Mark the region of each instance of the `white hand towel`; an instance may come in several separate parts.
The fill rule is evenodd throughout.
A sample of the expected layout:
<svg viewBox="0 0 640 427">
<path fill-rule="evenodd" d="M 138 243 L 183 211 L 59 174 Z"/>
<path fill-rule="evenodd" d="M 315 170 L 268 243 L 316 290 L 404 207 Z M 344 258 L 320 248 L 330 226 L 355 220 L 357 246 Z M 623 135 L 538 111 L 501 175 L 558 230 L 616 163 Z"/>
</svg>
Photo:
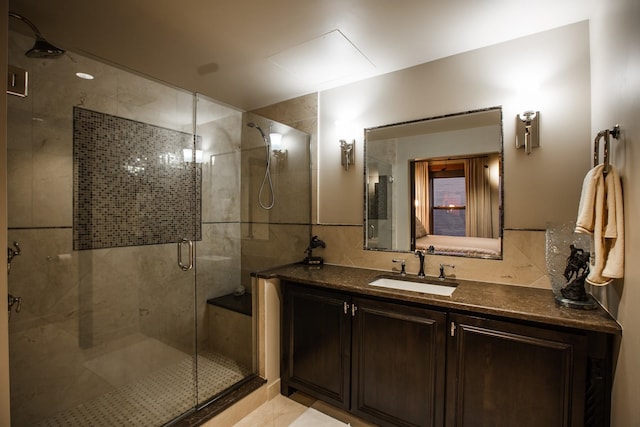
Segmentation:
<svg viewBox="0 0 640 427">
<path fill-rule="evenodd" d="M 611 165 L 610 170 L 605 179 L 605 184 L 608 209 L 608 222 L 605 231 L 605 237 L 608 253 L 602 275 L 609 278 L 622 278 L 624 274 L 624 216 L 622 186 L 617 170 Z"/>
<path fill-rule="evenodd" d="M 593 210 L 593 224 L 591 232 L 590 271 L 586 279 L 589 283 L 602 286 L 611 282 L 611 280 L 602 276 L 602 272 L 604 268 L 606 257 L 606 252 L 604 238 L 604 228 L 606 224 L 606 214 L 605 210 L 606 202 L 606 189 L 604 183 L 604 178 L 602 172 L 602 168 L 598 179 L 596 179 L 597 184 L 595 189 L 594 198 L 592 206 Z"/>
<path fill-rule="evenodd" d="M 594 231 L 596 192 L 599 186 L 603 186 L 603 175 L 604 165 L 600 164 L 589 171 L 585 177 L 583 183 L 582 192 L 579 205 L 578 214 L 575 231 L 579 233 L 593 234 Z"/>
<path fill-rule="evenodd" d="M 592 234 L 591 245 L 590 272 L 586 280 L 591 284 L 601 286 L 609 284 L 615 278 L 623 278 L 624 264 L 624 221 L 621 185 L 619 175 L 612 165 L 605 179 L 603 175 L 604 168 L 602 164 L 595 167 L 588 172 L 584 179 L 575 232 Z"/>
</svg>

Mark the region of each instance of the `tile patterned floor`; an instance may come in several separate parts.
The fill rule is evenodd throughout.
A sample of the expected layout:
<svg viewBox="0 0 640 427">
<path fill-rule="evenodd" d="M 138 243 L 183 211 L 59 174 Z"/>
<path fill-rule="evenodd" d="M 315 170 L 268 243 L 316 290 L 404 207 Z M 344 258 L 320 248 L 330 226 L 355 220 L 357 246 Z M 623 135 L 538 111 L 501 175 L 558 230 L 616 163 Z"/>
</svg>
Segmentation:
<svg viewBox="0 0 640 427">
<path fill-rule="evenodd" d="M 154 427 L 163 424 L 187 411 L 194 405 L 193 386 L 193 359 L 185 358 L 177 364 L 163 368 L 133 383 L 122 386 L 93 400 L 80 405 L 39 423 L 37 427 L 100 427 L 127 426 Z M 198 372 L 200 396 L 205 399 L 229 387 L 250 374 L 250 370 L 238 365 L 231 360 L 215 353 L 206 352 L 198 356 Z"/>
</svg>

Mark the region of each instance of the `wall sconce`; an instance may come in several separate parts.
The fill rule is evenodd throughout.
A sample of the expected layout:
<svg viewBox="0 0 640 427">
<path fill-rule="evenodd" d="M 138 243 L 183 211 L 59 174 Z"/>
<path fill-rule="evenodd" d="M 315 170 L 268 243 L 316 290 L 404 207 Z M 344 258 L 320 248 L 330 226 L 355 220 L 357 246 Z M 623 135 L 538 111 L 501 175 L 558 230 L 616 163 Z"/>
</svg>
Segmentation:
<svg viewBox="0 0 640 427">
<path fill-rule="evenodd" d="M 184 150 L 183 148 L 183 159 L 185 163 L 190 163 L 194 160 L 193 155 L 193 150 L 189 148 L 185 148 Z M 203 161 L 203 151 L 201 150 L 196 150 L 195 153 L 195 163 L 202 163 Z"/>
<path fill-rule="evenodd" d="M 531 154 L 532 148 L 536 148 L 539 147 L 539 118 L 540 112 L 529 110 L 518 115 L 516 119 L 516 148 L 522 148 L 523 146 L 527 155 Z"/>
<path fill-rule="evenodd" d="M 273 132 L 270 132 L 269 135 L 270 148 L 274 156 L 279 160 L 287 156 L 287 150 L 283 149 L 282 140 L 282 134 Z"/>
<path fill-rule="evenodd" d="M 347 143 L 346 140 L 340 140 L 341 156 L 341 164 L 347 172 L 349 170 L 349 166 L 355 164 L 355 138 L 351 143 Z"/>
</svg>

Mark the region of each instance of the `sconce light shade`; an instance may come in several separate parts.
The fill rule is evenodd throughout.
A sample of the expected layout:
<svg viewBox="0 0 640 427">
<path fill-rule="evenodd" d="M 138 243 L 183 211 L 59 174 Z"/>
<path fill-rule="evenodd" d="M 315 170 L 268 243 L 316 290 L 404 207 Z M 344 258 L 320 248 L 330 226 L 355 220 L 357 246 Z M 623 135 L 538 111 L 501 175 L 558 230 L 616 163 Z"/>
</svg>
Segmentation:
<svg viewBox="0 0 640 427">
<path fill-rule="evenodd" d="M 355 164 L 355 139 L 351 143 L 347 143 L 346 140 L 340 140 L 341 156 L 341 164 L 347 172 L 349 170 L 349 166 Z"/>
<path fill-rule="evenodd" d="M 540 146 L 539 141 L 539 120 L 540 112 L 529 110 L 518 114 L 516 121 L 516 148 L 524 148 L 527 155 L 531 154 L 532 148 L 536 148 Z"/>
<path fill-rule="evenodd" d="M 269 139 L 271 146 L 271 150 L 274 151 L 281 151 L 282 149 L 282 134 L 278 133 L 270 133 L 269 135 Z"/>
</svg>

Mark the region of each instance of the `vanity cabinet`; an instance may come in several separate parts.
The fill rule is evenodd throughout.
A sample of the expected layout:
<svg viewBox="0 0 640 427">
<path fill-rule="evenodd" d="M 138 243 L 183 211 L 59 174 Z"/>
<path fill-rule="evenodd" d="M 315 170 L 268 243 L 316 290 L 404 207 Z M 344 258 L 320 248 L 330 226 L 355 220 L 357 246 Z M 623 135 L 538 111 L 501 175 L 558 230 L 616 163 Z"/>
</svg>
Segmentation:
<svg viewBox="0 0 640 427">
<path fill-rule="evenodd" d="M 440 311 L 362 298 L 352 298 L 352 340 L 351 411 L 357 415 L 383 425 L 402 426 L 441 426 L 444 413 L 444 405 L 441 397 L 444 393 L 445 341 L 446 314 Z"/>
<path fill-rule="evenodd" d="M 585 335 L 459 314 L 449 314 L 450 332 L 448 342 L 447 377 L 447 427 L 472 425 L 497 427 L 584 426 L 587 348 L 587 339 Z"/>
<path fill-rule="evenodd" d="M 350 386 L 351 322 L 351 298 L 335 292 L 330 292 L 295 286 L 291 283 L 284 283 L 283 288 L 281 387 L 283 394 L 288 395 L 295 389 L 299 390 L 343 409 L 349 409 Z"/>
<path fill-rule="evenodd" d="M 393 426 L 442 426 L 444 414 L 444 383 L 446 314 L 439 311 L 354 296 L 344 293 L 312 289 L 286 282 L 283 286 L 283 347 L 281 373 L 282 394 L 288 395 L 296 389 L 382 425 Z"/>
<path fill-rule="evenodd" d="M 282 280 L 282 333 L 281 392 L 287 395 L 299 390 L 382 426 L 492 426 L 490 427 L 589 426 L 609 426 L 611 377 L 611 334 L 539 323 L 518 319 L 433 306 Z"/>
</svg>

